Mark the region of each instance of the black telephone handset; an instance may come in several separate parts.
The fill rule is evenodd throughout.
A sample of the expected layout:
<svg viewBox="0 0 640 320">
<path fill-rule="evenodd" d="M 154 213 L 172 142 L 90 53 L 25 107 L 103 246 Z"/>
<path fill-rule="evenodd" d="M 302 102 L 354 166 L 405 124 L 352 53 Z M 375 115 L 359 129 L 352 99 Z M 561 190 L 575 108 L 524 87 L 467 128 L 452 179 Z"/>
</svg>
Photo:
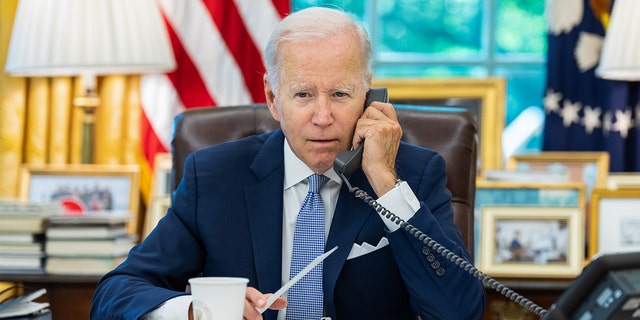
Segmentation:
<svg viewBox="0 0 640 320">
<path fill-rule="evenodd" d="M 336 157 L 334 161 L 334 170 L 346 184 L 351 192 L 355 191 L 348 181 L 356 170 L 361 167 L 362 156 L 364 145 L 364 141 L 354 150 L 341 151 Z M 373 101 L 388 102 L 388 94 L 386 88 L 372 88 L 368 93 L 364 104 L 364 108 L 368 107 Z"/>
<path fill-rule="evenodd" d="M 360 198 L 384 217 L 399 225 L 401 229 L 405 230 L 420 240 L 431 249 L 449 260 L 453 263 L 481 281 L 486 285 L 522 306 L 542 318 L 547 314 L 546 310 L 520 295 L 506 286 L 477 269 L 474 265 L 468 262 L 437 242 L 421 231 L 385 208 L 381 205 L 364 191 L 350 184 L 349 180 L 355 171 L 360 168 L 361 164 L 364 142 L 363 140 L 357 149 L 344 151 L 340 152 L 334 160 L 334 170 L 340 177 L 348 188 L 350 192 L 354 193 L 356 198 Z M 388 102 L 387 88 L 372 88 L 368 93 L 364 108 L 370 105 L 372 101 L 377 101 Z"/>
</svg>

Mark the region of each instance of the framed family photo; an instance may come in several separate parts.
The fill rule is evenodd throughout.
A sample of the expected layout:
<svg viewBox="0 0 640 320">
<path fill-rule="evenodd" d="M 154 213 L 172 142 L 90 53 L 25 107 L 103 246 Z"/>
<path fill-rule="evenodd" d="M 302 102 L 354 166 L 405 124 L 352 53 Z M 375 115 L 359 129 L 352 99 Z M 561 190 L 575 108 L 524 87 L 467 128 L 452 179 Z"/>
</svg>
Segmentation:
<svg viewBox="0 0 640 320">
<path fill-rule="evenodd" d="M 45 202 L 56 200 L 61 202 L 67 215 L 82 215 L 101 214 L 114 215 L 127 213 L 131 216 L 127 228 L 129 233 L 137 234 L 138 222 L 140 175 L 138 165 L 107 165 L 79 164 L 77 165 L 25 165 L 21 168 L 20 181 L 20 195 L 21 199 L 32 202 Z"/>
<path fill-rule="evenodd" d="M 590 216 L 591 230 L 589 242 L 589 257 L 593 258 L 596 254 L 635 251 L 640 251 L 640 202 L 640 189 L 627 189 L 614 190 L 606 189 L 594 189 L 592 195 L 592 204 L 590 212 Z"/>
<path fill-rule="evenodd" d="M 584 260 L 584 234 L 582 212 L 579 208 L 549 207 L 503 206 L 505 207 L 484 207 L 481 235 L 482 242 L 479 267 L 482 271 L 491 276 L 500 277 L 574 278 L 582 271 Z"/>
<path fill-rule="evenodd" d="M 479 173 L 485 169 L 501 169 L 504 165 L 502 150 L 502 134 L 505 124 L 506 81 L 502 78 L 486 78 L 482 79 L 466 78 L 431 79 L 404 78 L 400 79 L 373 79 L 373 87 L 387 87 L 389 92 L 389 99 L 391 103 L 429 106 L 447 106 L 464 108 L 475 114 L 478 120 L 480 147 L 478 158 L 479 162 L 478 168 Z"/>
</svg>

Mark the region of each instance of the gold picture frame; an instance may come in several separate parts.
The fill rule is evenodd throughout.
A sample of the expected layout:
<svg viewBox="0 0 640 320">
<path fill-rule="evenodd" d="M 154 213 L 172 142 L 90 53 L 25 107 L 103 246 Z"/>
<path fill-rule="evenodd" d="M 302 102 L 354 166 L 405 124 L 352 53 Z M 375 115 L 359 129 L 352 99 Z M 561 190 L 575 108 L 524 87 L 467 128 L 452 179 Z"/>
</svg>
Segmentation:
<svg viewBox="0 0 640 320">
<path fill-rule="evenodd" d="M 547 151 L 534 154 L 513 155 L 507 161 L 507 170 L 529 170 L 548 171 L 556 165 L 567 166 L 570 181 L 580 181 L 584 182 L 587 188 L 587 196 L 593 188 L 604 188 L 609 170 L 610 157 L 608 152 L 592 152 L 572 151 L 550 152 Z M 595 168 L 590 168 L 592 164 Z"/>
<path fill-rule="evenodd" d="M 478 174 L 487 169 L 501 169 L 505 166 L 502 151 L 502 131 L 505 125 L 506 80 L 502 78 L 485 78 L 481 79 L 471 78 L 447 78 L 443 79 L 407 78 L 390 78 L 388 79 L 374 79 L 372 85 L 376 87 L 384 87 L 388 88 L 390 102 L 397 101 L 401 103 L 409 101 L 414 104 L 433 105 L 433 100 L 461 99 L 478 101 L 478 108 L 475 113 L 478 117 L 480 144 Z"/>
<path fill-rule="evenodd" d="M 610 172 L 606 179 L 606 189 L 640 189 L 640 172 Z"/>
<path fill-rule="evenodd" d="M 138 230 L 140 186 L 140 168 L 136 165 L 106 165 L 86 164 L 44 165 L 26 164 L 21 167 L 19 183 L 19 195 L 22 200 L 34 202 L 43 202 L 60 199 L 67 210 L 78 210 L 78 214 L 84 214 L 99 211 L 103 213 L 108 212 L 119 214 L 126 212 L 132 216 L 127 225 L 127 232 L 131 234 L 139 234 Z"/>
<path fill-rule="evenodd" d="M 476 191 L 474 205 L 474 239 L 475 247 L 474 257 L 478 260 L 480 256 L 480 250 L 483 245 L 480 236 L 482 227 L 483 211 L 484 207 L 494 207 L 498 206 L 507 207 L 576 207 L 580 209 L 584 216 L 586 211 L 585 206 L 586 191 L 584 183 L 574 181 L 553 183 L 541 182 L 523 182 L 488 180 L 477 180 L 476 185 Z"/>
<path fill-rule="evenodd" d="M 605 253 L 612 253 L 628 251 L 640 251 L 640 218 L 637 213 L 640 212 L 640 188 L 630 189 L 617 189 L 615 190 L 600 188 L 592 190 L 592 200 L 589 219 L 590 223 L 589 245 L 588 248 L 589 258 L 593 258 L 596 254 Z"/>
<path fill-rule="evenodd" d="M 146 215 L 145 220 L 145 225 L 142 236 L 141 240 L 147 237 L 156 226 L 158 222 L 166 213 L 171 204 L 171 195 L 159 195 L 152 198 L 149 204 Z"/>
<path fill-rule="evenodd" d="M 512 170 L 551 171 L 567 171 L 570 181 L 579 181 L 585 184 L 585 191 L 586 196 L 584 206 L 587 213 L 591 211 L 591 198 L 592 190 L 606 187 L 606 180 L 609 172 L 610 156 L 608 152 L 602 151 L 547 151 L 534 154 L 516 155 L 510 157 L 507 162 L 507 169 Z M 585 229 L 586 234 L 591 234 L 591 229 L 590 215 L 585 213 Z M 588 251 L 584 254 L 588 257 Z"/>
<path fill-rule="evenodd" d="M 534 278 L 572 278 L 580 274 L 584 264 L 584 241 L 583 212 L 580 208 L 570 207 L 487 207 L 483 208 L 483 214 L 481 234 L 482 245 L 479 264 L 480 270 L 493 277 Z"/>
</svg>

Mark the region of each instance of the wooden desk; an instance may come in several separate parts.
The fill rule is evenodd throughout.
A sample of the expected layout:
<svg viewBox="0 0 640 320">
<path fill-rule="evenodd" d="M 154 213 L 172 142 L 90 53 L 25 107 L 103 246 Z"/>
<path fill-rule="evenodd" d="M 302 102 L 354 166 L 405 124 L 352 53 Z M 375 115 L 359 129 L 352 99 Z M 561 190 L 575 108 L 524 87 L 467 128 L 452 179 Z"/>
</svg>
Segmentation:
<svg viewBox="0 0 640 320">
<path fill-rule="evenodd" d="M 19 283 L 30 288 L 37 289 L 45 288 L 47 291 L 45 295 L 35 301 L 41 302 L 49 302 L 53 320 L 85 319 L 89 319 L 91 300 L 100 276 L 81 276 L 59 275 L 8 274 L 0 274 L 0 282 L 10 282 Z"/>
<path fill-rule="evenodd" d="M 2 274 L 0 278 L 0 282 L 17 282 L 35 289 L 45 288 L 48 292 L 37 301 L 50 303 L 53 320 L 84 319 L 89 319 L 91 301 L 95 288 L 101 276 L 68 276 L 56 275 Z M 506 280 L 501 282 L 509 288 L 543 308 L 548 310 L 553 302 L 560 296 L 572 281 L 568 280 Z M 540 318 L 511 301 L 493 289 L 486 288 L 487 296 L 487 308 L 482 320 L 534 320 Z"/>
<path fill-rule="evenodd" d="M 548 310 L 557 299 L 572 282 L 572 280 L 506 280 L 500 282 L 520 295 L 546 310 Z M 502 320 L 506 319 L 515 320 L 532 320 L 541 318 L 505 297 L 494 289 L 486 288 L 487 296 L 487 307 L 482 320 Z"/>
</svg>

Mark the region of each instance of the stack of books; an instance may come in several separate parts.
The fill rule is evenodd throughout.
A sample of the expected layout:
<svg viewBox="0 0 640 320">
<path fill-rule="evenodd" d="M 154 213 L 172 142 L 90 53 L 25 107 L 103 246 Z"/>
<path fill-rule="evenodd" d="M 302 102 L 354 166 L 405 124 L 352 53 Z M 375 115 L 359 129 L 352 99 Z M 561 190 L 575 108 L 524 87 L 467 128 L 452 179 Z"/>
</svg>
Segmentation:
<svg viewBox="0 0 640 320">
<path fill-rule="evenodd" d="M 44 223 L 48 217 L 63 215 L 64 210 L 60 202 L 32 203 L 17 200 L 7 199 L 5 200 L 0 200 L 0 273 L 13 274 L 21 273 L 36 274 L 43 273 L 43 260 L 45 256 L 43 248 L 44 230 Z"/>
<path fill-rule="evenodd" d="M 126 233 L 126 223 L 131 217 L 127 215 L 101 214 L 93 214 L 82 216 L 75 216 L 53 217 L 48 220 L 45 232 L 45 250 L 47 257 L 45 265 L 45 272 L 49 274 L 80 275 L 102 275 L 111 270 L 124 261 L 129 251 L 137 242 L 137 236 Z"/>
</svg>

